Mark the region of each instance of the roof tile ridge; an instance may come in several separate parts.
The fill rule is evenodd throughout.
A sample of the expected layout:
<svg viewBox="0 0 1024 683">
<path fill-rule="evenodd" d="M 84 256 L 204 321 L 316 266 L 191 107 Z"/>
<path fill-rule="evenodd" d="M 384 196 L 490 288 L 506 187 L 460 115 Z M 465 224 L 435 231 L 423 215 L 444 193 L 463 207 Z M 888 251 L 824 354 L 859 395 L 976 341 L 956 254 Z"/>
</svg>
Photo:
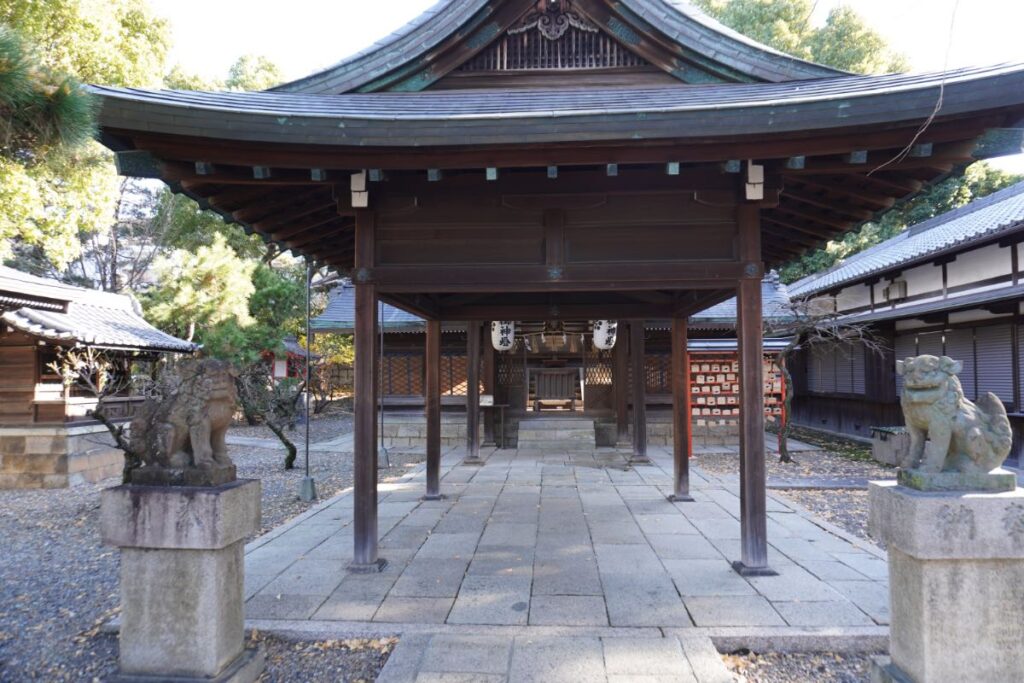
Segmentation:
<svg viewBox="0 0 1024 683">
<path fill-rule="evenodd" d="M 803 293 L 815 293 L 817 290 L 811 286 L 814 282 L 849 266 L 854 266 L 870 256 L 891 248 L 898 242 L 904 242 L 927 234 L 960 219 L 1013 197 L 1024 195 L 1024 180 L 972 201 L 962 206 L 912 225 L 890 238 L 837 263 L 824 271 L 807 276 L 793 283 L 790 287 Z M 851 282 L 863 276 L 911 259 L 904 260 L 881 267 L 870 268 L 865 272 L 860 272 L 823 287 L 828 288 Z M 926 250 L 909 258 L 919 258 L 946 246 Z"/>
</svg>

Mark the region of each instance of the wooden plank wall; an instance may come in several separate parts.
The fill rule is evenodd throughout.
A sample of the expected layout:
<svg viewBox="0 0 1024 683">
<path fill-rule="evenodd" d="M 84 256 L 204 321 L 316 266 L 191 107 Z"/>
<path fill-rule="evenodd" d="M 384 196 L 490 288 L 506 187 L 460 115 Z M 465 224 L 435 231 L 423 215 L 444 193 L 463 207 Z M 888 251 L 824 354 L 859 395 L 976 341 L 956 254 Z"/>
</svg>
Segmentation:
<svg viewBox="0 0 1024 683">
<path fill-rule="evenodd" d="M 0 425 L 26 424 L 32 422 L 34 413 L 32 403 L 34 396 L 37 371 L 37 347 L 29 338 L 15 334 L 0 335 Z"/>
</svg>

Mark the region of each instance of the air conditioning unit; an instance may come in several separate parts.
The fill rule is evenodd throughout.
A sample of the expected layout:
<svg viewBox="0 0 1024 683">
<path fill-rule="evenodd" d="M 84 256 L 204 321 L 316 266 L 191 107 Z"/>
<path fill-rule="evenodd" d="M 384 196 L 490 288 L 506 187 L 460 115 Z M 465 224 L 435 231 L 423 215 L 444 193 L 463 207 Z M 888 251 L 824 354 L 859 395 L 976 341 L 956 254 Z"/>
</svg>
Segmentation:
<svg viewBox="0 0 1024 683">
<path fill-rule="evenodd" d="M 898 280 L 890 283 L 884 290 L 884 296 L 887 301 L 896 301 L 906 298 L 907 294 L 907 282 L 904 280 Z"/>
</svg>

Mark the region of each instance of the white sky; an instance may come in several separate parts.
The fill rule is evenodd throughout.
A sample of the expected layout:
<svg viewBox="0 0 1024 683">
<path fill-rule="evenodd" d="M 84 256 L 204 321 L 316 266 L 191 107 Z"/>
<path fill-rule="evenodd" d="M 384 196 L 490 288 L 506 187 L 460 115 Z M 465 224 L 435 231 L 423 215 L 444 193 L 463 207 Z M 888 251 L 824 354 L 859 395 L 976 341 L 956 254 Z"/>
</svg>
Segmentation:
<svg viewBox="0 0 1024 683">
<path fill-rule="evenodd" d="M 280 66 L 288 79 L 300 77 L 330 65 L 374 42 L 418 15 L 436 0 L 291 0 L 285 4 L 278 0 L 149 0 L 155 12 L 171 21 L 174 42 L 169 62 L 208 78 L 223 78 L 231 64 L 242 54 L 262 54 Z M 1019 0 L 845 0 L 897 50 L 907 55 L 914 71 L 941 70 L 948 59 L 949 67 L 1017 61 L 1024 61 L 1024 3 Z M 1024 173 L 1024 154 L 992 161 L 1004 169 Z M 813 20 L 820 23 L 840 0 L 818 0 Z"/>
</svg>

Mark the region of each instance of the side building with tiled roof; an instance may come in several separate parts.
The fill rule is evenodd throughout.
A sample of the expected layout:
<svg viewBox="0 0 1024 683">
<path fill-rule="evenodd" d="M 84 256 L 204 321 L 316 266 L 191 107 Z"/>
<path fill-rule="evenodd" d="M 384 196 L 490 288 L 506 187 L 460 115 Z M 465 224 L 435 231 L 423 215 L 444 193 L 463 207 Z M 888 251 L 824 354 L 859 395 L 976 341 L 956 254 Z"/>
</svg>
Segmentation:
<svg viewBox="0 0 1024 683">
<path fill-rule="evenodd" d="M 1010 414 L 1016 435 L 1024 425 L 1022 361 L 1024 354 L 1024 286 L 1021 263 L 1024 250 L 1024 183 L 1019 183 L 911 227 L 899 235 L 855 255 L 825 271 L 790 284 L 789 293 L 795 298 L 819 298 L 845 322 L 865 324 L 888 349 L 881 355 L 857 347 L 846 353 L 824 348 L 810 348 L 791 367 L 794 377 L 794 421 L 805 426 L 865 437 L 871 435 L 871 427 L 903 424 L 898 398 L 903 386 L 895 371 L 895 360 L 921 354 L 945 355 L 964 362 L 960 380 L 968 400 L 992 391 L 1002 400 Z M 1010 458 L 1019 461 L 1021 448 L 1019 437 Z"/>
<path fill-rule="evenodd" d="M 59 487 L 80 481 L 94 481 L 120 473 L 124 457 L 110 445 L 106 429 L 89 418 L 89 411 L 96 406 L 96 398 L 74 387 L 65 387 L 56 368 L 61 348 L 92 348 L 104 351 L 112 358 L 115 372 L 131 373 L 134 365 L 170 353 L 194 353 L 197 345 L 162 332 L 145 321 L 137 301 L 131 297 L 77 287 L 0 266 L 0 488 L 22 488 Z M 113 417 L 128 419 L 141 398 L 130 394 L 107 399 L 106 412 Z"/>
</svg>

